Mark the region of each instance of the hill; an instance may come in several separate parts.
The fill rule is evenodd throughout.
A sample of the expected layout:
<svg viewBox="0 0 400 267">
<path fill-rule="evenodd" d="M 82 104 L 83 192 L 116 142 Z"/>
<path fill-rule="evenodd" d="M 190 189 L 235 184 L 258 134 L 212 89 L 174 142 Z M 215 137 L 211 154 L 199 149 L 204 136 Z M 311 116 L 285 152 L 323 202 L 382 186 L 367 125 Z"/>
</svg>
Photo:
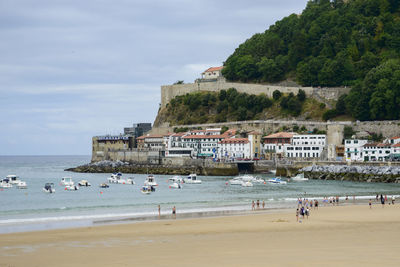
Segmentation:
<svg viewBox="0 0 400 267">
<path fill-rule="evenodd" d="M 218 92 L 197 92 L 179 96 L 172 99 L 165 108 L 160 110 L 155 121 L 155 126 L 160 126 L 163 122 L 167 122 L 172 126 L 232 121 L 259 120 L 283 118 L 294 118 L 316 120 L 321 120 L 323 115 L 327 111 L 325 103 L 320 103 L 312 98 L 307 98 L 303 90 L 300 90 L 297 95 L 292 94 L 282 95 L 279 91 L 275 91 L 272 99 L 263 94 L 259 95 L 254 95 L 238 92 L 236 89 L 232 88 L 227 90 L 221 90 Z"/>
<path fill-rule="evenodd" d="M 348 96 L 343 96 L 338 107 L 327 114 L 325 118 L 332 118 L 342 115 L 349 115 L 360 120 L 375 120 L 396 119 L 400 118 L 400 49 L 400 1 L 396 0 L 310 0 L 301 15 L 293 14 L 277 22 L 263 33 L 256 34 L 239 46 L 224 64 L 223 74 L 228 80 L 246 82 L 276 82 L 291 78 L 303 86 L 351 86 L 352 89 Z"/>
</svg>

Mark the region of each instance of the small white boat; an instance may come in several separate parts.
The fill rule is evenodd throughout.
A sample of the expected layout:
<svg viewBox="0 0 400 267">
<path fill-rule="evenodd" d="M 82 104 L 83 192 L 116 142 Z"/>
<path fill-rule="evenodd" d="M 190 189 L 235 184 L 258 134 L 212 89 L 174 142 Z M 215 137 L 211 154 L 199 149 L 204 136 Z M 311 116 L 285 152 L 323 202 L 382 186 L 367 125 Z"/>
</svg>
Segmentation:
<svg viewBox="0 0 400 267">
<path fill-rule="evenodd" d="M 130 184 L 134 185 L 136 183 L 133 180 L 133 178 L 123 179 L 122 178 L 122 174 L 120 173 L 114 173 L 106 180 L 110 183 L 121 184 Z"/>
<path fill-rule="evenodd" d="M 174 182 L 177 183 L 182 183 L 184 182 L 182 177 L 180 176 L 174 176 L 170 178 L 169 177 L 168 181 L 174 183 Z"/>
<path fill-rule="evenodd" d="M 54 184 L 55 183 L 46 183 L 43 189 L 44 192 L 49 193 L 55 193 Z"/>
<path fill-rule="evenodd" d="M 109 188 L 109 185 L 106 183 L 102 183 L 98 186 L 101 188 Z"/>
<path fill-rule="evenodd" d="M 242 180 L 238 178 L 234 178 L 234 179 L 229 180 L 230 185 L 242 185 L 243 180 L 242 182 Z"/>
<path fill-rule="evenodd" d="M 11 183 L 10 184 L 9 179 L 6 178 L 6 179 L 1 180 L 0 183 L 0 188 L 6 189 L 11 188 L 13 187 Z"/>
<path fill-rule="evenodd" d="M 184 183 L 191 184 L 201 184 L 202 182 L 202 181 L 197 179 L 197 175 L 194 173 L 193 173 L 188 176 L 189 177 L 184 178 Z"/>
<path fill-rule="evenodd" d="M 253 183 L 249 181 L 242 181 L 241 186 L 244 187 L 253 187 Z"/>
<path fill-rule="evenodd" d="M 168 186 L 170 187 L 168 188 L 175 189 L 182 189 L 182 187 L 180 183 L 174 182 Z"/>
<path fill-rule="evenodd" d="M 86 180 L 82 180 L 78 182 L 78 185 L 81 186 L 87 186 L 85 187 L 90 186 L 92 185 Z"/>
<path fill-rule="evenodd" d="M 16 188 L 21 189 L 27 189 L 27 183 L 24 181 L 20 181 L 16 184 Z"/>
<path fill-rule="evenodd" d="M 148 175 L 144 183 L 145 186 L 150 186 L 155 187 L 153 186 L 158 186 L 158 184 L 157 184 L 153 175 Z"/>
<path fill-rule="evenodd" d="M 295 176 L 289 179 L 292 181 L 309 181 L 307 180 L 309 179 L 304 177 L 304 173 L 300 173 Z"/>
<path fill-rule="evenodd" d="M 239 179 L 243 181 L 248 181 L 253 182 L 255 180 L 254 176 L 246 174 L 244 175 L 238 176 L 237 179 Z"/>
<path fill-rule="evenodd" d="M 9 183 L 13 185 L 13 184 L 17 184 L 21 181 L 18 176 L 14 175 L 7 175 L 6 178 L 7 179 L 9 180 Z"/>
<path fill-rule="evenodd" d="M 152 186 L 148 185 L 144 185 L 141 190 L 142 193 L 145 194 L 149 194 L 154 191 L 154 188 Z"/>
<path fill-rule="evenodd" d="M 287 182 L 282 180 L 280 179 L 282 178 L 275 177 L 277 178 L 272 178 L 267 180 L 268 183 L 273 184 L 287 184 Z"/>
<path fill-rule="evenodd" d="M 75 185 L 66 185 L 65 188 L 65 190 L 70 191 L 75 191 L 79 189 L 79 187 Z"/>
<path fill-rule="evenodd" d="M 62 185 L 69 186 L 73 186 L 74 184 L 74 183 L 71 177 L 63 177 L 61 180 L 60 184 Z"/>
<path fill-rule="evenodd" d="M 265 180 L 261 178 L 256 177 L 252 182 L 255 183 L 261 183 L 261 184 L 265 183 Z"/>
</svg>

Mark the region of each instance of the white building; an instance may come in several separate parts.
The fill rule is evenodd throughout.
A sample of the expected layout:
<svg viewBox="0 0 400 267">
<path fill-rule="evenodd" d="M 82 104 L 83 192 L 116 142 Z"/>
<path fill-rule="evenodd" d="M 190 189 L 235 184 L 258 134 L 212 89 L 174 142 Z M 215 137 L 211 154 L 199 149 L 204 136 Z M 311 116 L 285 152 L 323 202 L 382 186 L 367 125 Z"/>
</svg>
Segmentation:
<svg viewBox="0 0 400 267">
<path fill-rule="evenodd" d="M 281 158 L 284 157 L 284 153 L 285 151 L 284 146 L 287 145 L 291 144 L 294 133 L 281 132 L 273 134 L 263 137 L 264 145 L 264 152 L 266 155 L 271 154 L 275 157 Z"/>
<path fill-rule="evenodd" d="M 251 157 L 250 148 L 250 143 L 248 139 L 246 138 L 227 138 L 219 142 L 219 145 L 218 158 L 221 159 L 233 160 L 238 158 L 242 158 L 242 159 Z"/>
<path fill-rule="evenodd" d="M 215 158 L 218 152 L 218 143 L 224 139 L 234 137 L 235 131 L 233 130 L 229 130 L 222 134 L 214 134 L 213 131 L 206 131 L 205 135 L 196 134 L 196 131 L 194 134 L 190 133 L 190 134 L 182 137 L 183 148 L 189 148 L 193 149 L 192 157 L 213 157 Z"/>
<path fill-rule="evenodd" d="M 344 152 L 346 161 L 350 162 L 357 161 L 364 161 L 364 157 L 363 153 L 364 149 L 363 150 L 364 145 L 368 143 L 368 140 L 356 139 L 346 139 L 345 142 L 345 150 Z"/>
<path fill-rule="evenodd" d="M 221 67 L 212 67 L 206 70 L 202 73 L 202 79 L 217 79 L 217 78 L 222 76 L 222 72 L 223 66 L 219 66 Z"/>
<path fill-rule="evenodd" d="M 169 136 L 168 143 L 165 153 L 166 158 L 167 157 L 188 157 L 192 156 L 193 152 L 193 149 L 189 147 L 189 148 L 184 147 L 182 137 L 187 135 L 190 133 L 185 132 L 183 133 L 178 133 L 172 134 Z"/>
<path fill-rule="evenodd" d="M 291 144 L 284 144 L 284 153 L 286 157 L 291 158 L 320 158 L 326 146 L 326 135 L 311 134 L 307 135 L 303 135 L 295 134 L 292 138 Z"/>
<path fill-rule="evenodd" d="M 392 148 L 390 144 L 376 143 L 372 143 L 370 144 L 365 144 L 363 147 L 363 151 L 364 161 L 387 161 L 390 157 L 391 152 Z"/>
</svg>

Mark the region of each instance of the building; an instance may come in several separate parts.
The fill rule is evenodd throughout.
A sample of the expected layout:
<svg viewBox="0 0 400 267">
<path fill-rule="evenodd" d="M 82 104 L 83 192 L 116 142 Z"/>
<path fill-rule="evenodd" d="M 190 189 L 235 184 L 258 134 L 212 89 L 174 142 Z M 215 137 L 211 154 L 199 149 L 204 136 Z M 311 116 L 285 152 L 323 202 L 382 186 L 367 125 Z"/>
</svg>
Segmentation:
<svg viewBox="0 0 400 267">
<path fill-rule="evenodd" d="M 261 157 L 261 152 L 262 144 L 261 140 L 262 134 L 256 131 L 251 131 L 253 132 L 248 133 L 248 140 L 250 143 L 250 154 L 249 158 L 254 159 L 252 158 L 257 158 Z"/>
<path fill-rule="evenodd" d="M 232 130 L 229 130 L 222 134 L 218 130 L 218 132 L 213 129 L 209 129 L 204 132 L 200 132 L 196 131 L 190 132 L 189 134 L 182 137 L 183 148 L 190 148 L 193 150 L 192 155 L 194 157 L 211 157 L 216 158 L 218 151 L 218 143 L 224 139 L 234 137 L 236 131 Z"/>
<path fill-rule="evenodd" d="M 166 145 L 164 142 L 164 136 L 162 135 L 152 135 L 148 134 L 148 135 L 141 136 L 137 138 L 137 148 L 140 149 L 145 149 L 160 150 L 164 150 Z"/>
<path fill-rule="evenodd" d="M 135 148 L 137 147 L 137 143 L 136 139 L 139 137 L 144 135 L 144 134 L 152 129 L 151 123 L 136 123 L 138 124 L 133 124 L 133 127 L 130 127 L 124 128 L 124 135 L 135 137 L 131 140 L 133 140 L 133 147 Z"/>
<path fill-rule="evenodd" d="M 218 79 L 220 77 L 222 77 L 222 72 L 223 66 L 219 66 L 221 67 L 212 67 L 208 69 L 203 72 L 201 78 L 205 80 L 211 79 L 209 80 Z"/>
<path fill-rule="evenodd" d="M 114 136 L 108 135 L 104 135 L 106 136 L 94 136 L 92 139 L 92 161 L 96 161 L 104 159 L 106 152 L 115 151 L 120 151 L 129 149 L 129 137 L 120 135 Z"/>
<path fill-rule="evenodd" d="M 251 152 L 249 139 L 245 138 L 226 138 L 218 143 L 219 145 L 218 158 L 221 159 L 232 160 L 240 158 L 243 159 L 252 157 L 251 156 Z"/>
<path fill-rule="evenodd" d="M 364 161 L 387 161 L 390 159 L 390 155 L 392 151 L 392 148 L 390 144 L 378 143 L 368 143 L 363 146 L 363 151 Z"/>
<path fill-rule="evenodd" d="M 284 150 L 285 157 L 290 158 L 305 158 L 303 159 L 319 158 L 323 157 L 323 152 L 326 146 L 326 135 L 317 134 L 313 134 L 303 135 L 295 134 L 292 138 L 291 144 L 284 144 Z"/>
<path fill-rule="evenodd" d="M 293 137 L 294 133 L 282 132 L 277 133 L 273 134 L 263 137 L 264 148 L 264 152 L 267 157 L 270 158 L 276 158 L 274 157 L 280 158 L 284 157 L 284 146 L 287 145 L 291 144 L 291 141 Z"/>
<path fill-rule="evenodd" d="M 175 133 L 170 135 L 168 140 L 168 144 L 166 148 L 165 155 L 167 157 L 191 157 L 193 153 L 193 149 L 189 147 L 184 147 L 183 141 L 182 138 L 183 137 L 189 134 L 188 132 L 183 132 L 185 133 Z"/>
<path fill-rule="evenodd" d="M 345 157 L 346 161 L 350 162 L 357 161 L 364 161 L 363 152 L 364 148 L 363 150 L 364 145 L 368 143 L 368 140 L 356 139 L 346 139 L 344 143 L 345 143 Z"/>
</svg>

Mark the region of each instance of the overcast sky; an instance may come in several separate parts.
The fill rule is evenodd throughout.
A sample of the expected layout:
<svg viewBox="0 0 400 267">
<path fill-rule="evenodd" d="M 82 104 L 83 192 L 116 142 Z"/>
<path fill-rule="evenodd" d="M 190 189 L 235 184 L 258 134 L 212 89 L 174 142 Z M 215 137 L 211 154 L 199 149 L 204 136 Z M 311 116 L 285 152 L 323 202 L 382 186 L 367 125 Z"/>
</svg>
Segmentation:
<svg viewBox="0 0 400 267">
<path fill-rule="evenodd" d="M 256 33 L 264 31 L 277 20 L 294 13 L 301 13 L 306 4 L 307 0 L 251 0 L 247 1 L 231 0 L 147 0 L 143 1 L 131 0 L 65 0 L 1 0 L 0 5 L 0 155 L 91 155 L 91 137 L 95 135 L 118 134 L 134 122 L 153 122 L 160 102 L 160 86 L 180 80 L 191 83 L 208 67 L 222 65 L 223 61 L 244 41 Z"/>
</svg>

